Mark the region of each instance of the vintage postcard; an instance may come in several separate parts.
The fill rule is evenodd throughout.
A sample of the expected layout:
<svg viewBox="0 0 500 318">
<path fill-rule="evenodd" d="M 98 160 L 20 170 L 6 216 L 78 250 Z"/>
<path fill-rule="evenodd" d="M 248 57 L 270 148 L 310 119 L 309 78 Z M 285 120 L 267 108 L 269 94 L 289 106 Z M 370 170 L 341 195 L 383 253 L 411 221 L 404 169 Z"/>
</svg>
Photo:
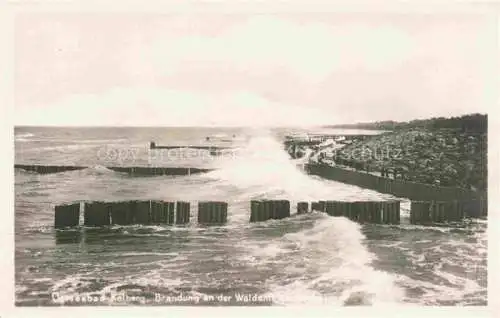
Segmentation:
<svg viewBox="0 0 500 318">
<path fill-rule="evenodd" d="M 296 9 L 282 4 L 276 9 L 238 4 L 200 2 L 188 9 L 181 5 L 157 11 L 138 5 L 129 10 L 83 10 L 63 2 L 31 3 L 31 10 L 12 9 L 12 13 L 14 181 L 13 185 L 14 307 L 169 307 L 284 307 L 299 306 L 350 307 L 354 306 L 487 307 L 496 295 L 490 296 L 488 282 L 488 117 L 496 73 L 498 20 L 491 7 L 470 5 L 466 10 L 404 10 L 367 10 L 357 7 Z"/>
</svg>

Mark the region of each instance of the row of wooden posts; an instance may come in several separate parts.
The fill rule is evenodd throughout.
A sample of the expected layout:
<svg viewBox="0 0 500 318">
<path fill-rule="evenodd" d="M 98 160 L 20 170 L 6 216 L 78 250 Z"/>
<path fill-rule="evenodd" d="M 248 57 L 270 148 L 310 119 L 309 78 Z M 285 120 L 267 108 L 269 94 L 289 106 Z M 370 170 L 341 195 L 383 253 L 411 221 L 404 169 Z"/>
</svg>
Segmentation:
<svg viewBox="0 0 500 318">
<path fill-rule="evenodd" d="M 458 222 L 466 217 L 481 218 L 487 217 L 487 204 L 486 200 L 468 200 L 466 201 L 454 200 L 452 201 L 412 201 L 410 211 L 410 223 L 413 224 L 423 224 L 422 225 L 435 223 L 454 222 Z"/>
<path fill-rule="evenodd" d="M 400 224 L 400 201 L 361 201 L 351 202 L 329 201 L 312 202 L 312 210 L 325 212 L 329 215 L 334 216 L 343 216 L 353 221 L 361 223 L 392 224 Z M 305 204 L 301 207 L 305 212 Z"/>
<path fill-rule="evenodd" d="M 308 174 L 319 176 L 323 178 L 357 186 L 363 188 L 370 189 L 381 193 L 390 194 L 399 198 L 407 198 L 413 201 L 442 201 L 465 200 L 487 200 L 487 192 L 463 189 L 456 187 L 449 187 L 426 184 L 402 180 L 383 177 L 363 172 L 345 169 L 337 166 L 331 166 L 324 164 L 313 164 L 311 163 L 304 166 L 305 170 Z"/>
<path fill-rule="evenodd" d="M 122 167 L 110 166 L 105 168 L 118 172 L 127 173 L 133 176 L 147 176 L 170 175 L 189 175 L 209 172 L 213 169 L 194 168 L 188 167 L 152 167 L 140 166 Z M 15 164 L 13 168 L 34 172 L 41 174 L 48 174 L 64 172 L 68 171 L 81 170 L 88 168 L 87 166 L 80 166 L 36 165 L 31 165 Z"/>
<path fill-rule="evenodd" d="M 257 222 L 266 221 L 270 219 L 281 219 L 285 218 L 290 217 L 290 202 L 287 200 L 251 200 L 251 209 L 250 222 Z"/>
<path fill-rule="evenodd" d="M 112 202 L 85 202 L 83 212 L 83 225 L 90 226 L 124 225 L 141 224 L 186 224 L 190 222 L 190 203 L 181 201 L 175 202 L 153 201 L 134 201 Z M 76 203 L 55 206 L 55 228 L 60 228 L 76 226 L 80 224 L 80 202 Z"/>
<path fill-rule="evenodd" d="M 83 206 L 83 225 L 90 226 L 124 225 L 141 224 L 147 225 L 156 224 L 181 225 L 190 223 L 190 202 L 170 202 L 150 200 L 146 201 L 98 202 L 85 202 Z M 357 201 L 353 202 L 333 201 L 318 201 L 310 203 L 306 202 L 297 202 L 297 215 L 315 211 L 324 212 L 331 216 L 342 216 L 359 223 L 390 224 L 400 224 L 400 201 Z M 427 224 L 459 221 L 466 217 L 486 217 L 486 202 L 477 201 L 411 201 L 410 224 Z M 250 205 L 250 222 L 261 222 L 273 219 L 281 219 L 290 217 L 290 200 L 251 200 Z M 228 203 L 219 201 L 198 202 L 198 213 L 197 218 L 198 224 L 223 224 L 227 222 L 228 210 Z M 62 228 L 80 225 L 80 202 L 71 204 L 59 205 L 55 207 L 55 228 Z"/>
</svg>

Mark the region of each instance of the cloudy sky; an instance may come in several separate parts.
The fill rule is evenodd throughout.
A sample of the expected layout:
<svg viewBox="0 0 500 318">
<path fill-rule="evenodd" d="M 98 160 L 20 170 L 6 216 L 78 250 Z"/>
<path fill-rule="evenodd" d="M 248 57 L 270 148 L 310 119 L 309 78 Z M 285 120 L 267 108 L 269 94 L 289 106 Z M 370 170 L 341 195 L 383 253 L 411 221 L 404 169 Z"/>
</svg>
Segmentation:
<svg viewBox="0 0 500 318">
<path fill-rule="evenodd" d="M 290 125 L 331 124 L 392 119 L 401 120 L 487 111 L 487 103 L 492 86 L 491 74 L 496 25 L 494 20 L 478 14 L 359 14 L 349 13 L 266 15 L 224 14 L 79 14 L 24 14 L 17 17 L 15 27 L 15 125 L 163 125 L 167 126 L 224 125 Z"/>
</svg>

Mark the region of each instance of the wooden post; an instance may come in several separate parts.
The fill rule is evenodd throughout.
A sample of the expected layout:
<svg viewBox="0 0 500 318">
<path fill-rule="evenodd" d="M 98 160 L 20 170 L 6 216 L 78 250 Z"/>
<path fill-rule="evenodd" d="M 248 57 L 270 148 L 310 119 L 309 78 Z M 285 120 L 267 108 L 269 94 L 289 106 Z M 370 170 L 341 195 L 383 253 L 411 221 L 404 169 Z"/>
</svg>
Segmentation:
<svg viewBox="0 0 500 318">
<path fill-rule="evenodd" d="M 339 217 L 344 215 L 343 208 L 343 203 L 338 201 L 334 201 L 333 210 L 333 214 L 334 216 Z"/>
<path fill-rule="evenodd" d="M 441 223 L 445 221 L 445 206 L 444 202 L 436 201 L 432 201 L 431 215 L 432 221 L 432 222 L 437 223 Z"/>
<path fill-rule="evenodd" d="M 269 219 L 280 219 L 285 218 L 290 216 L 290 202 L 287 200 L 251 200 L 251 209 L 250 222 L 256 222 L 265 221 Z"/>
<path fill-rule="evenodd" d="M 110 204 L 111 206 L 111 224 L 120 225 L 128 225 L 133 224 L 134 220 L 133 219 L 133 211 L 131 211 L 129 202 L 115 202 Z"/>
<path fill-rule="evenodd" d="M 318 202 L 313 202 L 311 205 L 311 209 L 312 211 L 325 212 L 326 205 L 326 201 L 316 201 Z"/>
<path fill-rule="evenodd" d="M 382 224 L 388 224 L 389 222 L 389 215 L 387 206 L 387 202 L 383 201 L 385 202 L 380 202 L 381 206 L 382 222 Z"/>
<path fill-rule="evenodd" d="M 84 226 L 105 226 L 110 225 L 110 216 L 108 208 L 108 204 L 104 202 L 93 202 L 89 203 L 85 203 L 84 222 Z"/>
<path fill-rule="evenodd" d="M 176 224 L 186 224 L 190 222 L 190 204 L 189 202 L 177 201 L 176 204 Z"/>
<path fill-rule="evenodd" d="M 464 217 L 464 215 L 463 202 L 460 200 L 455 200 L 456 204 L 457 214 L 457 219 L 458 221 L 462 221 Z"/>
<path fill-rule="evenodd" d="M 205 219 L 207 216 L 208 210 L 208 206 L 206 202 L 198 202 L 198 211 L 197 220 L 198 224 L 202 224 L 206 223 Z"/>
<path fill-rule="evenodd" d="M 426 201 L 427 202 L 422 202 L 421 220 L 420 223 L 427 224 L 433 223 L 432 222 L 433 218 L 432 213 L 432 202 Z"/>
<path fill-rule="evenodd" d="M 220 216 L 220 223 L 222 224 L 227 223 L 228 211 L 228 203 L 226 202 L 220 202 L 220 207 L 221 211 Z"/>
<path fill-rule="evenodd" d="M 349 216 L 350 214 L 350 220 L 356 222 L 358 221 L 359 211 L 360 206 L 359 205 L 360 202 L 349 202 L 349 207 L 350 211 Z"/>
<path fill-rule="evenodd" d="M 359 207 L 358 209 L 359 213 L 358 218 L 358 222 L 362 224 L 367 222 L 368 220 L 368 206 L 366 201 L 361 201 L 363 202 L 358 202 Z"/>
<path fill-rule="evenodd" d="M 281 217 L 279 216 L 280 210 L 280 202 L 278 201 L 270 200 L 266 202 L 269 215 L 269 219 L 278 219 Z"/>
<path fill-rule="evenodd" d="M 395 201 L 390 201 L 387 203 L 389 210 L 389 224 L 397 224 L 396 207 Z"/>
<path fill-rule="evenodd" d="M 320 210 L 318 211 L 325 212 L 326 210 L 326 201 L 321 201 L 317 202 L 319 203 L 319 208 Z"/>
<path fill-rule="evenodd" d="M 388 223 L 391 224 L 397 224 L 396 202 L 394 201 L 387 202 L 387 203 L 389 215 L 388 216 Z"/>
<path fill-rule="evenodd" d="M 385 185 L 386 185 L 386 189 L 385 190 L 387 194 L 392 194 L 393 192 L 393 188 L 394 180 L 389 178 L 388 180 L 387 178 Z"/>
<path fill-rule="evenodd" d="M 410 224 L 428 224 L 434 222 L 435 217 L 434 208 L 432 202 L 426 201 L 411 201 L 410 220 Z"/>
<path fill-rule="evenodd" d="M 395 201 L 394 204 L 395 221 L 395 224 L 400 224 L 400 201 Z"/>
<path fill-rule="evenodd" d="M 175 202 L 165 202 L 163 207 L 164 209 L 164 214 L 168 215 L 167 216 L 167 224 L 173 225 L 175 222 Z"/>
<path fill-rule="evenodd" d="M 381 222 L 382 217 L 381 210 L 381 202 L 377 201 L 373 202 L 373 209 L 372 216 L 373 214 L 372 222 L 376 224 L 380 224 L 382 221 Z"/>
<path fill-rule="evenodd" d="M 80 203 L 73 203 L 75 204 L 59 205 L 55 207 L 54 223 L 54 227 L 57 229 L 66 227 L 79 226 L 80 207 Z"/>
<path fill-rule="evenodd" d="M 260 221 L 259 214 L 259 201 L 253 200 L 251 200 L 250 215 L 250 222 L 258 222 Z"/>
<path fill-rule="evenodd" d="M 354 205 L 354 202 L 346 202 L 346 208 L 347 218 L 352 221 L 353 219 L 354 221 L 354 216 L 356 213 L 356 209 Z"/>
<path fill-rule="evenodd" d="M 375 212 L 374 205 L 375 202 L 371 201 L 368 201 L 366 204 L 366 214 L 367 212 L 366 218 L 366 222 L 369 223 L 374 223 L 375 219 L 375 215 L 374 210 Z"/>
<path fill-rule="evenodd" d="M 222 212 L 221 205 L 216 202 L 212 202 L 210 206 L 209 207 L 208 222 L 209 223 L 219 223 L 219 222 L 222 217 Z"/>
<path fill-rule="evenodd" d="M 271 218 L 271 214 L 273 207 L 273 202 L 272 202 L 268 200 L 254 200 L 252 201 L 251 202 L 251 222 L 260 222 L 265 221 Z"/>
<path fill-rule="evenodd" d="M 267 220 L 271 219 L 271 218 L 273 214 L 274 203 L 272 201 L 268 200 L 265 200 L 263 201 L 261 206 L 263 209 L 262 217 L 264 221 Z"/>
<path fill-rule="evenodd" d="M 458 210 L 458 218 L 459 220 L 463 220 L 465 216 L 465 210 L 464 201 L 460 200 L 457 200 Z"/>
<path fill-rule="evenodd" d="M 433 224 L 434 223 L 438 223 L 439 221 L 439 208 L 436 201 L 431 201 L 430 217 Z"/>
<path fill-rule="evenodd" d="M 393 224 L 393 216 L 394 218 L 393 212 L 393 208 L 392 203 L 391 201 L 387 201 L 386 203 L 385 201 L 385 211 L 384 211 L 386 215 L 386 224 Z"/>
<path fill-rule="evenodd" d="M 460 220 L 459 217 L 459 205 L 457 201 L 453 200 L 454 201 L 450 201 L 444 202 L 445 216 L 445 220 L 449 222 L 456 222 Z"/>
<path fill-rule="evenodd" d="M 442 223 L 446 222 L 446 208 L 447 202 L 439 202 L 439 222 Z"/>
<path fill-rule="evenodd" d="M 291 217 L 290 216 L 290 202 L 287 200 L 280 200 L 279 207 L 280 207 L 279 211 L 279 219 Z"/>
<path fill-rule="evenodd" d="M 342 202 L 343 204 L 343 216 L 347 218 L 347 219 L 351 219 L 351 206 L 350 202 Z"/>
<path fill-rule="evenodd" d="M 154 224 L 161 224 L 166 223 L 166 215 L 164 214 L 163 203 L 164 202 L 158 201 L 151 201 L 151 223 Z"/>
<path fill-rule="evenodd" d="M 410 214 L 410 224 L 419 224 L 419 222 L 421 221 L 422 215 L 421 217 L 422 211 L 422 202 L 418 201 L 411 201 Z"/>
<path fill-rule="evenodd" d="M 309 211 L 309 203 L 307 202 L 298 202 L 297 205 L 297 213 L 298 215 L 308 213 Z"/>
<path fill-rule="evenodd" d="M 218 207 L 220 207 L 214 202 L 207 202 L 206 206 L 205 215 L 202 222 L 203 224 L 203 222 L 207 224 L 216 223 L 217 221 L 217 215 L 219 211 Z M 200 203 L 201 202 L 198 202 L 198 206 Z"/>
<path fill-rule="evenodd" d="M 478 218 L 480 215 L 480 201 L 476 199 L 466 200 L 464 208 L 466 216 L 470 218 Z"/>
<path fill-rule="evenodd" d="M 371 201 L 368 201 L 367 200 L 365 210 L 366 208 L 366 222 L 369 223 L 373 223 L 375 218 L 374 211 L 375 202 Z"/>
<path fill-rule="evenodd" d="M 350 217 L 350 213 L 349 206 L 348 202 L 338 202 L 342 216 L 349 219 Z"/>
<path fill-rule="evenodd" d="M 333 216 L 334 216 L 335 202 L 336 201 L 326 201 L 325 204 L 325 211 L 328 215 Z"/>
<path fill-rule="evenodd" d="M 255 214 L 255 221 L 257 222 L 261 222 L 265 220 L 266 220 L 264 216 L 264 210 L 263 206 L 264 204 L 262 200 L 257 200 L 254 202 Z"/>
<path fill-rule="evenodd" d="M 382 222 L 382 206 L 380 201 L 375 201 L 373 204 L 374 213 L 374 217 L 373 222 L 376 224 L 381 224 Z"/>
<path fill-rule="evenodd" d="M 318 211 L 319 211 L 319 203 L 317 202 L 312 202 L 311 205 L 311 212 Z"/>
<path fill-rule="evenodd" d="M 373 201 L 368 201 L 366 202 L 365 203 L 365 222 L 368 223 L 372 223 L 373 214 L 372 209 L 373 211 Z"/>
<path fill-rule="evenodd" d="M 352 211 L 351 213 L 352 217 L 352 221 L 357 222 L 359 222 L 359 219 L 361 215 L 361 212 L 362 202 L 358 201 L 356 202 L 351 202 L 351 207 Z"/>
<path fill-rule="evenodd" d="M 198 224 L 223 224 L 227 222 L 227 209 L 228 205 L 226 202 L 214 201 L 207 202 L 198 202 Z"/>
<path fill-rule="evenodd" d="M 133 211 L 134 217 L 134 223 L 137 224 L 141 224 L 146 225 L 151 224 L 151 201 L 131 201 L 131 206 L 134 212 Z"/>
<path fill-rule="evenodd" d="M 215 207 L 214 208 L 216 212 L 216 216 L 214 219 L 214 223 L 221 225 L 227 223 L 228 207 L 228 202 L 218 201 L 214 203 Z"/>
<path fill-rule="evenodd" d="M 488 216 L 488 203 L 486 198 L 481 198 L 479 201 L 479 213 L 480 217 L 485 218 Z"/>
</svg>

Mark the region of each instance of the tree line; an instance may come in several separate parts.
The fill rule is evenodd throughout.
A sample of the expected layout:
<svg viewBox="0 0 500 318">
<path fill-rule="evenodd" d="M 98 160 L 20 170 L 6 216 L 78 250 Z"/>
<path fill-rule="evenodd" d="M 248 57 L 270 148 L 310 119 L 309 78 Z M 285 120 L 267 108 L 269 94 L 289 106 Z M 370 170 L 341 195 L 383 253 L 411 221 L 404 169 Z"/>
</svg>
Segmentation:
<svg viewBox="0 0 500 318">
<path fill-rule="evenodd" d="M 394 130 L 415 129 L 419 128 L 432 130 L 439 129 L 448 129 L 457 130 L 465 132 L 482 133 L 487 133 L 487 114 L 482 114 L 476 113 L 474 114 L 470 114 L 457 117 L 435 117 L 428 119 L 419 119 L 401 122 L 388 120 L 389 121 L 368 122 L 351 124 L 329 125 L 325 127 L 332 128 L 351 128 L 364 129 L 387 130 Z"/>
</svg>

